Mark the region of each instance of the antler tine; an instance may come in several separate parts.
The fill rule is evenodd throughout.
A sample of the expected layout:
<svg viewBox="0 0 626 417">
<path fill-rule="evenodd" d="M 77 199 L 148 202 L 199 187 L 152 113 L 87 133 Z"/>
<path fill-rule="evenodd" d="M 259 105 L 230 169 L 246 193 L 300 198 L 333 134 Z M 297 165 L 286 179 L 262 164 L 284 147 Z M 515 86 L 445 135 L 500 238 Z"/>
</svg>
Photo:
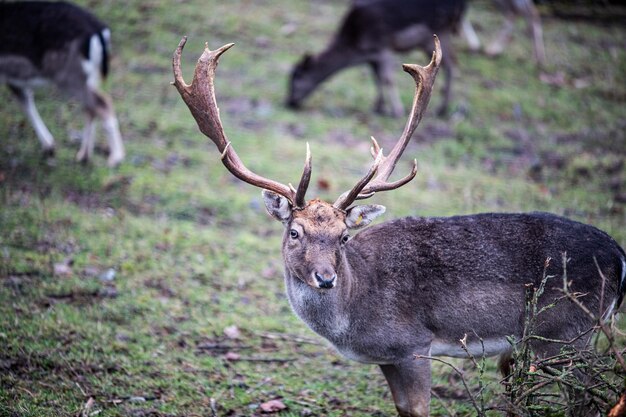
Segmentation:
<svg viewBox="0 0 626 417">
<path fill-rule="evenodd" d="M 345 209 L 356 200 L 371 197 L 375 192 L 396 189 L 412 180 L 417 172 L 417 163 L 415 159 L 410 173 L 401 179 L 394 182 L 387 182 L 397 163 L 416 128 L 419 124 L 429 102 L 432 89 L 442 58 L 441 46 L 438 37 L 434 35 L 435 48 L 430 63 L 425 67 L 412 64 L 404 64 L 403 69 L 413 77 L 416 87 L 411 111 L 403 132 L 400 138 L 391 151 L 388 156 L 383 156 L 377 171 L 376 177 L 362 186 L 362 180 L 350 191 L 343 194 L 334 204 L 338 208 Z M 376 140 L 372 137 L 372 154 L 381 152 Z M 360 191 L 355 195 L 354 191 L 357 187 L 361 187 Z M 351 200 L 346 196 L 354 196 Z"/>
<path fill-rule="evenodd" d="M 304 207 L 305 203 L 305 195 L 310 181 L 312 168 L 311 161 L 311 156 L 309 144 L 307 141 L 306 148 L 306 156 L 305 163 L 303 171 L 299 185 L 295 195 L 295 207 Z"/>
<path fill-rule="evenodd" d="M 225 167 L 235 176 L 241 180 L 255 186 L 272 191 L 287 198 L 294 207 L 302 207 L 304 203 L 304 196 L 310 178 L 311 164 L 310 153 L 307 148 L 307 160 L 297 193 L 286 185 L 260 176 L 246 168 L 228 140 L 222 126 L 216 101 L 214 89 L 214 77 L 220 56 L 235 44 L 230 43 L 214 51 L 210 51 L 207 44 L 196 65 L 191 85 L 186 84 L 183 78 L 180 64 L 182 52 L 187 39 L 186 35 L 181 40 L 173 55 L 172 62 L 174 77 L 173 83 L 192 114 L 201 132 L 213 141 L 221 154 L 221 160 Z"/>
<path fill-rule="evenodd" d="M 333 205 L 335 207 L 344 210 L 358 197 L 362 190 L 372 179 L 378 170 L 383 157 L 382 149 L 378 149 L 378 151 L 374 161 L 367 174 L 350 190 L 343 193 L 336 201 Z M 372 196 L 371 194 L 366 197 Z"/>
</svg>

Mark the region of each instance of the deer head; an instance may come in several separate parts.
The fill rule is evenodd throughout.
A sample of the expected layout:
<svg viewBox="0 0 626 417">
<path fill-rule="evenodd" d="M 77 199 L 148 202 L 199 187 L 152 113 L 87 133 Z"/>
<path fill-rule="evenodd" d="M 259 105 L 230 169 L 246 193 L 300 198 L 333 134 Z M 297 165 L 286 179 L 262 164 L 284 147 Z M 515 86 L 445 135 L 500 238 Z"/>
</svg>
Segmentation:
<svg viewBox="0 0 626 417">
<path fill-rule="evenodd" d="M 379 192 L 396 189 L 412 180 L 418 171 L 415 159 L 408 175 L 394 182 L 388 180 L 419 122 L 427 106 L 435 78 L 441 62 L 441 49 L 438 39 L 435 35 L 435 49 L 430 64 L 426 67 L 404 64 L 403 69 L 413 77 L 416 86 L 411 113 L 401 136 L 387 157 L 373 137 L 371 151 L 373 162 L 367 174 L 351 189 L 345 192 L 332 204 L 316 199 L 306 202 L 305 197 L 311 175 L 311 154 L 308 144 L 303 172 L 297 188 L 259 176 L 246 168 L 224 133 L 214 92 L 214 77 L 220 56 L 234 44 L 228 44 L 212 52 L 207 46 L 198 61 L 191 85 L 187 85 L 182 77 L 180 61 L 186 38 L 182 39 L 174 53 L 173 60 L 174 84 L 194 117 L 201 132 L 213 141 L 221 154 L 221 161 L 234 176 L 252 185 L 262 188 L 265 205 L 270 215 L 284 224 L 285 230 L 283 241 L 283 254 L 286 267 L 290 273 L 312 287 L 320 289 L 331 289 L 337 285 L 337 273 L 341 264 L 343 251 L 350 239 L 349 230 L 358 229 L 367 225 L 384 212 L 385 208 L 379 205 L 351 205 L 357 200 L 368 198 Z"/>
<path fill-rule="evenodd" d="M 314 71 L 315 59 L 312 55 L 306 54 L 294 67 L 290 75 L 288 90 L 288 96 L 285 104 L 292 109 L 299 109 L 303 100 L 312 93 L 312 92 L 322 80 L 321 81 L 322 76 L 316 77 Z"/>
</svg>

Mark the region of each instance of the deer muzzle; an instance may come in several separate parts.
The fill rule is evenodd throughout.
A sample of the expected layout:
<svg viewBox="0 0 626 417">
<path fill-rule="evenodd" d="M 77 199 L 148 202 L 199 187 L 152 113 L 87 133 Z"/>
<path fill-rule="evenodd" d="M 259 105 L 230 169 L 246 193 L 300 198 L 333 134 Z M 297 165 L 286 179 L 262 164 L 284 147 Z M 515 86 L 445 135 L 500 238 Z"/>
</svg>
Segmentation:
<svg viewBox="0 0 626 417">
<path fill-rule="evenodd" d="M 323 289 L 331 289 L 335 286 L 337 275 L 333 272 L 327 273 L 329 272 L 322 273 L 314 272 L 315 283 L 316 283 L 318 288 Z"/>
</svg>

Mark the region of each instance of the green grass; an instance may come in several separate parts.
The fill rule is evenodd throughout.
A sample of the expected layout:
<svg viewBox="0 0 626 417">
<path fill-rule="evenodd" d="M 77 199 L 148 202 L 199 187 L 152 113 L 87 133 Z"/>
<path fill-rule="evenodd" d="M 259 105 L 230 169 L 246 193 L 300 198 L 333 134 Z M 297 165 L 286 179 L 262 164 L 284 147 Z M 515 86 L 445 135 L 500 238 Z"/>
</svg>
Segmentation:
<svg viewBox="0 0 626 417">
<path fill-rule="evenodd" d="M 259 404 L 279 397 L 288 407 L 280 416 L 393 416 L 393 403 L 379 369 L 343 360 L 291 313 L 283 288 L 280 246 L 282 227 L 266 216 L 259 190 L 235 180 L 225 170 L 213 145 L 198 132 L 191 115 L 171 85 L 171 55 L 183 34 L 190 36 L 183 58 L 183 70 L 188 81 L 206 40 L 213 49 L 231 41 L 237 43 L 220 61 L 216 85 L 223 123 L 240 156 L 253 171 L 285 183 L 297 181 L 309 141 L 315 162 L 310 196 L 333 200 L 367 170 L 370 134 L 388 150 L 400 133 L 404 122 L 371 114 L 374 88 L 368 68 L 353 68 L 332 79 L 311 97 L 302 112 L 294 113 L 282 107 L 289 70 L 302 53 L 322 50 L 345 8 L 333 2 L 275 1 L 200 1 L 100 2 L 81 0 L 113 28 L 114 57 L 107 87 L 114 100 L 129 157 L 119 169 L 107 169 L 102 151 L 88 167 L 73 162 L 78 145 L 68 138 L 83 127 L 80 109 L 51 88 L 38 93 L 38 108 L 58 143 L 55 161 L 42 162 L 36 136 L 6 89 L 0 91 L 4 111 L 0 115 L 0 359 L 0 416 L 78 416 L 90 397 L 96 401 L 88 412 L 103 416 L 207 416 L 214 406 L 220 416 L 260 415 Z M 494 59 L 468 52 L 461 38 L 455 40 L 459 58 L 453 88 L 453 115 L 445 121 L 428 112 L 396 170 L 408 171 L 411 158 L 418 158 L 418 177 L 404 188 L 371 199 L 388 207 L 386 219 L 408 215 L 446 215 L 494 211 L 552 211 L 598 226 L 626 246 L 626 149 L 624 107 L 626 79 L 626 31 L 623 27 L 546 19 L 544 25 L 549 75 L 562 74 L 563 85 L 545 84 L 532 64 L 529 40 L 518 35 L 505 55 Z M 459 381 L 444 365 L 434 364 L 434 385 L 441 398 L 432 400 L 432 415 L 473 415 Z M 501 17 L 480 2 L 469 10 L 484 41 Z M 497 399 L 502 392 L 491 360 L 487 376 L 491 398 Z M 406 106 L 410 103 L 413 87 L 398 65 L 398 80 Z M 417 50 L 397 60 L 426 64 L 426 56 Z M 229 325 L 239 328 L 240 338 L 231 340 L 223 332 Z M 441 80 L 436 85 L 431 108 L 438 105 Z M 116 272 L 112 281 L 103 280 L 101 275 L 111 267 Z M 239 353 L 244 360 L 228 361 L 227 352 Z M 472 376 L 470 364 L 457 362 Z M 70 267 L 60 275 L 59 263 Z"/>
</svg>

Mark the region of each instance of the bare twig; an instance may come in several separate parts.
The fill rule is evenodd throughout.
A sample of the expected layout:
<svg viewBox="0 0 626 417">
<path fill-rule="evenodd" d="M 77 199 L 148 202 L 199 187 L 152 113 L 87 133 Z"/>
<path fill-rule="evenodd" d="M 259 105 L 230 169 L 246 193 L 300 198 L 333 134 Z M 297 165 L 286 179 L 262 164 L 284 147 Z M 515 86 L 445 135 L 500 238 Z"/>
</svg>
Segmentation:
<svg viewBox="0 0 626 417">
<path fill-rule="evenodd" d="M 566 284 L 566 276 L 564 273 L 564 286 L 563 290 L 566 296 L 582 310 L 590 318 L 598 323 L 597 325 L 607 338 L 609 343 L 610 348 L 614 354 L 618 363 L 619 363 L 623 370 L 626 371 L 626 362 L 621 354 L 614 344 L 614 337 L 610 330 L 602 320 L 602 311 L 600 311 L 600 315 L 598 316 L 591 312 L 584 304 L 579 301 L 577 297 L 573 296 Z M 596 258 L 594 256 L 594 261 L 598 271 L 602 279 L 602 288 L 604 289 L 606 278 L 600 268 Z M 600 307 L 602 309 L 602 298 Z M 564 263 L 565 261 L 565 253 L 564 256 Z M 602 297 L 604 292 L 602 290 Z"/>
<path fill-rule="evenodd" d="M 257 335 L 264 338 L 275 340 L 284 340 L 298 343 L 302 343 L 320 346 L 324 346 L 325 344 L 315 339 L 284 333 L 261 332 L 257 332 Z"/>
<path fill-rule="evenodd" d="M 530 395 L 538 391 L 542 388 L 551 384 L 554 383 L 554 379 L 548 379 L 550 380 L 543 381 L 532 386 L 531 387 L 531 388 L 517 396 L 515 405 L 519 405 L 521 402 L 523 400 Z"/>
<path fill-rule="evenodd" d="M 94 397 L 89 397 L 89 398 L 83 406 L 79 414 L 80 417 L 88 417 L 91 415 L 90 412 L 93 407 L 96 401 L 92 398 Z"/>
<path fill-rule="evenodd" d="M 274 362 L 283 363 L 292 362 L 298 360 L 295 358 L 277 358 L 257 357 L 238 357 L 235 359 L 233 359 L 233 362 L 243 361 L 252 362 Z"/>
<path fill-rule="evenodd" d="M 31 397 L 36 398 L 37 396 L 37 395 L 27 389 L 23 387 L 16 387 L 19 389 L 25 392 L 31 396 Z"/>
<path fill-rule="evenodd" d="M 438 399 L 441 405 L 445 408 L 448 415 L 452 416 L 456 414 L 456 412 L 449 406 L 444 402 L 443 398 L 440 397 L 435 391 L 436 390 L 431 390 L 431 395 Z"/>
<path fill-rule="evenodd" d="M 467 339 L 467 334 L 460 340 L 462 349 L 466 352 L 467 355 L 474 365 L 479 371 L 479 375 L 478 380 L 479 387 L 478 396 L 480 404 L 480 409 L 484 411 L 484 398 L 483 391 L 484 389 L 483 382 L 485 359 L 485 351 L 483 339 L 481 338 L 474 331 L 474 335 L 477 337 L 481 344 L 482 357 L 481 363 L 479 363 L 469 350 L 466 343 Z"/>
</svg>

